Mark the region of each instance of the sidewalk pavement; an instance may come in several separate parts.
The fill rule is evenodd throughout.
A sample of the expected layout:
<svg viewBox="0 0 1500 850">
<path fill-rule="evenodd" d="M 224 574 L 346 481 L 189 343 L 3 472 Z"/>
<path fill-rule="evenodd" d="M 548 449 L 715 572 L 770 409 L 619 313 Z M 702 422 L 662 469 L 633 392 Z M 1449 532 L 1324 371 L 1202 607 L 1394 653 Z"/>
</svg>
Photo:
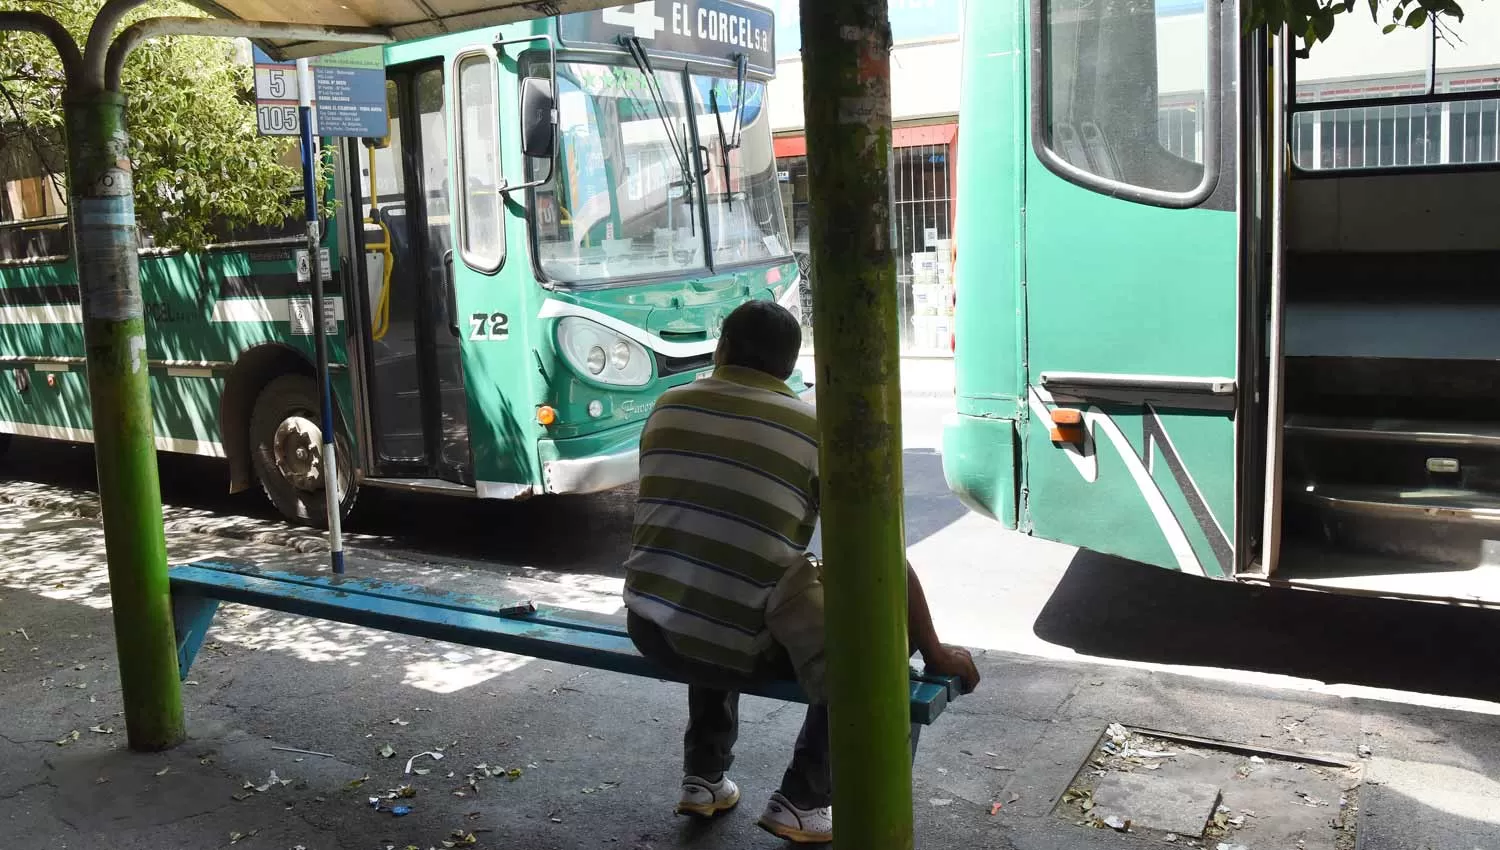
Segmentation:
<svg viewBox="0 0 1500 850">
<path fill-rule="evenodd" d="M 222 611 L 184 690 L 191 739 L 170 753 L 143 755 L 126 750 L 113 651 L 102 540 L 94 520 L 12 505 L 0 519 L 0 775 L 0 844 L 6 848 L 314 850 L 465 846 L 527 850 L 554 848 L 748 848 L 781 846 L 752 824 L 779 777 L 800 721 L 800 707 L 746 698 L 736 775 L 746 795 L 742 809 L 705 826 L 672 817 L 685 700 L 683 687 L 236 606 Z M 1139 838 L 1075 823 L 1050 813 L 1110 723 L 1117 723 L 1337 758 L 1364 770 L 1356 817 L 1361 850 L 1488 850 L 1500 844 L 1500 717 L 1209 681 L 1138 669 L 1047 661 L 991 650 L 976 654 L 985 681 L 980 691 L 957 702 L 925 735 L 913 770 L 919 848 L 1137 848 Z M 618 579 L 496 574 L 449 567 L 358 559 L 350 573 L 434 584 L 605 613 L 618 612 Z M 320 556 L 181 532 L 169 541 L 174 561 L 220 554 L 286 567 L 320 568 Z M 1262 810 L 1222 846 L 1287 850 L 1300 845 L 1256 841 L 1277 832 L 1277 811 Z M 382 804 L 411 806 L 403 818 L 370 807 L 369 799 L 407 784 L 415 795 Z M 1347 847 L 1330 832 L 1305 838 L 1302 847 Z M 1329 803 L 1297 797 L 1289 785 L 1283 795 L 1289 807 Z M 1181 838 L 1174 845 L 1217 847 Z"/>
</svg>

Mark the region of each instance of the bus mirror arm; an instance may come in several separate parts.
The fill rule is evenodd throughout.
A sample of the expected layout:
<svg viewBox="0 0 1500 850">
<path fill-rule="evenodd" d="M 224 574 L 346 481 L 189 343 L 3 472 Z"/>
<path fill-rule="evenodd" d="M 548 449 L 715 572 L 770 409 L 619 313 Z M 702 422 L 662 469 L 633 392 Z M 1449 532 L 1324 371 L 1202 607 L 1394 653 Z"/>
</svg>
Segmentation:
<svg viewBox="0 0 1500 850">
<path fill-rule="evenodd" d="M 450 248 L 444 252 L 443 257 L 444 278 L 449 330 L 455 338 L 461 337 L 461 333 L 457 313 L 457 304 L 454 271 L 454 251 Z"/>
<path fill-rule="evenodd" d="M 549 54 L 546 78 L 527 76 L 522 80 L 519 101 L 522 152 L 524 157 L 534 160 L 546 159 L 547 163 L 546 174 L 536 179 L 516 184 L 502 183 L 499 187 L 499 192 L 508 197 L 515 193 L 539 187 L 552 181 L 556 168 L 559 115 L 556 99 L 557 85 L 557 68 L 556 45 L 551 35 L 542 34 L 511 39 L 502 39 L 495 43 L 496 52 L 503 56 L 505 48 L 509 45 L 545 40 Z"/>
</svg>

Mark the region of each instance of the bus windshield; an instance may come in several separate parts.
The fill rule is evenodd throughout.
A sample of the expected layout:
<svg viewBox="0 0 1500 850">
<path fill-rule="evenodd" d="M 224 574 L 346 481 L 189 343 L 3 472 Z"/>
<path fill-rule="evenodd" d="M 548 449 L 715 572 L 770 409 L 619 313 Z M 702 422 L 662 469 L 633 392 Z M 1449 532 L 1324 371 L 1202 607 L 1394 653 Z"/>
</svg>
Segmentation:
<svg viewBox="0 0 1500 850">
<path fill-rule="evenodd" d="M 708 159 L 703 164 L 713 263 L 718 266 L 782 258 L 789 255 L 766 97 L 767 86 L 761 81 L 745 80 L 742 87 L 736 79 L 692 76 L 692 88 L 699 140 L 703 140 Z"/>
<path fill-rule="evenodd" d="M 650 277 L 706 273 L 711 246 L 714 266 L 781 258 L 788 254 L 763 82 L 694 76 L 672 71 L 655 71 L 661 102 L 654 98 L 645 74 L 635 67 L 567 61 L 558 66 L 559 147 L 556 170 L 551 181 L 537 191 L 535 209 L 538 264 L 545 277 L 558 283 L 592 285 Z M 716 118 L 734 121 L 740 95 L 745 99 L 740 147 L 725 151 L 717 132 Z M 689 114 L 696 116 L 696 140 Z M 724 114 L 716 117 L 711 102 Z"/>
</svg>

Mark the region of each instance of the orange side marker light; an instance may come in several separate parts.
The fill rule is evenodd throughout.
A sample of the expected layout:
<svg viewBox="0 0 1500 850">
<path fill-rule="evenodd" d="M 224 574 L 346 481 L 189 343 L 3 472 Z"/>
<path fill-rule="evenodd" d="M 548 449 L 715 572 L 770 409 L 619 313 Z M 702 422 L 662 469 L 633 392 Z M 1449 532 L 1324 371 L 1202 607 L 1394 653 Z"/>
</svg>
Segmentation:
<svg viewBox="0 0 1500 850">
<path fill-rule="evenodd" d="M 1052 442 L 1082 445 L 1085 439 L 1085 432 L 1082 411 L 1069 408 L 1056 408 L 1051 411 L 1052 427 L 1050 431 L 1050 438 Z"/>
</svg>

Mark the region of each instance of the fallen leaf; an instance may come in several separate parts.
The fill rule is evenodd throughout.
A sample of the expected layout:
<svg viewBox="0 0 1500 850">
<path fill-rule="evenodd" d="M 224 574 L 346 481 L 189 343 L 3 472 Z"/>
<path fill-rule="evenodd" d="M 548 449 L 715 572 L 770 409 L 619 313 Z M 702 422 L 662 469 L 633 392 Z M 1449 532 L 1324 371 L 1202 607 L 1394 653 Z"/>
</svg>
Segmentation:
<svg viewBox="0 0 1500 850">
<path fill-rule="evenodd" d="M 395 718 L 390 721 L 390 724 L 396 726 L 404 726 L 409 725 L 409 721 L 404 721 L 399 718 Z"/>
<path fill-rule="evenodd" d="M 349 781 L 346 785 L 346 789 L 350 790 L 359 788 L 361 786 L 370 779 L 370 775 L 366 774 L 360 778 Z"/>
<path fill-rule="evenodd" d="M 237 843 L 242 840 L 252 837 L 258 833 L 259 829 L 253 829 L 246 833 L 230 832 L 230 843 L 233 844 Z"/>
<path fill-rule="evenodd" d="M 54 742 L 57 746 L 64 746 L 80 739 L 80 732 L 77 730 L 72 730 L 71 732 Z"/>
<path fill-rule="evenodd" d="M 114 731 L 112 727 L 106 727 L 101 725 L 90 727 L 89 731 L 98 734 L 106 735 L 113 734 Z"/>
<path fill-rule="evenodd" d="M 1015 792 L 1011 792 L 1008 797 L 1006 801 L 1007 804 L 1013 804 L 1020 799 L 1020 795 Z M 1092 799 L 1088 802 L 1092 805 Z"/>
<path fill-rule="evenodd" d="M 170 770 L 170 766 L 167 766 L 156 772 L 155 771 L 155 775 L 159 777 L 167 774 Z"/>
<path fill-rule="evenodd" d="M 1116 815 L 1111 815 L 1103 820 L 1104 825 L 1117 831 L 1124 832 L 1129 832 L 1130 822 Z"/>
<path fill-rule="evenodd" d="M 395 754 L 395 750 L 388 742 L 378 751 L 380 756 L 383 758 L 392 758 Z"/>
<path fill-rule="evenodd" d="M 424 768 L 413 769 L 412 773 L 419 776 L 424 776 L 430 774 L 432 769 Z"/>
</svg>

